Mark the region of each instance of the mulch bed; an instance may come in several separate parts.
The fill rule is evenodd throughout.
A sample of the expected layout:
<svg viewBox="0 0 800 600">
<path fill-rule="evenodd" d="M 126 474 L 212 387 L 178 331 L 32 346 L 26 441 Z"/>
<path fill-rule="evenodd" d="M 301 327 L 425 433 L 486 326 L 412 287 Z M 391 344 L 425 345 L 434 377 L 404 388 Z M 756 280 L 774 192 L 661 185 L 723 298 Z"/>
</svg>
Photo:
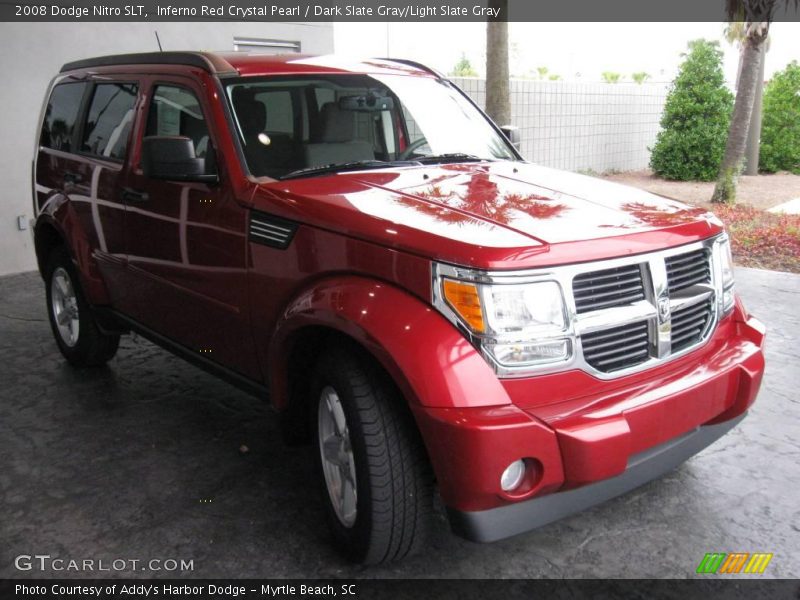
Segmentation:
<svg viewBox="0 0 800 600">
<path fill-rule="evenodd" d="M 800 215 L 779 214 L 767 212 L 749 205 L 739 205 L 727 206 L 715 204 L 708 206 L 726 225 L 732 240 L 732 249 L 735 263 L 742 266 L 790 272 L 800 273 Z"/>
</svg>

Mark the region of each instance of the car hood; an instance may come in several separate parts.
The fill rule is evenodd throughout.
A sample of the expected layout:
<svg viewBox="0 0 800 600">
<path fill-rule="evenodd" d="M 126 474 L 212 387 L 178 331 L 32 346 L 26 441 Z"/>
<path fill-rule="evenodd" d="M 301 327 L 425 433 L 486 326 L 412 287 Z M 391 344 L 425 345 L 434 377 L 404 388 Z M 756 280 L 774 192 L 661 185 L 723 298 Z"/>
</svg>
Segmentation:
<svg viewBox="0 0 800 600">
<path fill-rule="evenodd" d="M 599 258 L 647 251 L 702 239 L 722 230 L 719 221 L 705 210 L 636 189 L 595 178 L 524 163 L 484 162 L 422 167 L 363 171 L 283 181 L 265 187 L 286 198 L 303 213 L 298 219 L 345 230 L 348 234 L 372 239 L 456 263 L 507 268 Z"/>
</svg>

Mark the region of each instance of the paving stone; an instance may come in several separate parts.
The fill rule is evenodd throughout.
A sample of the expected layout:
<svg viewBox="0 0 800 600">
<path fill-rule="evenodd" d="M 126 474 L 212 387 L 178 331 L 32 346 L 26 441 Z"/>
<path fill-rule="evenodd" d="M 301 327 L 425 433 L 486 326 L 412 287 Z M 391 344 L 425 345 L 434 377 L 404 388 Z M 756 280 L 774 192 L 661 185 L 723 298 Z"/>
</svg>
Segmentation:
<svg viewBox="0 0 800 600">
<path fill-rule="evenodd" d="M 764 577 L 796 577 L 800 570 L 800 366 L 800 275 L 739 268 L 737 286 L 749 309 L 768 324 L 767 371 L 760 397 L 747 419 L 727 436 L 669 475 L 601 506 L 530 533 L 489 545 L 473 544 L 452 536 L 442 520 L 425 552 L 396 565 L 366 570 L 346 563 L 331 547 L 313 482 L 310 450 L 283 447 L 273 413 L 263 404 L 139 338 L 125 337 L 118 355 L 106 368 L 78 371 L 67 366 L 58 353 L 46 320 L 43 285 L 36 273 L 0 277 L 0 577 L 43 576 L 35 572 L 17 572 L 12 561 L 19 554 L 49 554 L 53 557 L 102 560 L 167 558 L 193 560 L 195 570 L 177 575 L 196 577 L 547 577 L 690 577 L 706 551 L 775 552 Z M 154 573 L 122 571 L 129 576 L 150 576 Z"/>
</svg>

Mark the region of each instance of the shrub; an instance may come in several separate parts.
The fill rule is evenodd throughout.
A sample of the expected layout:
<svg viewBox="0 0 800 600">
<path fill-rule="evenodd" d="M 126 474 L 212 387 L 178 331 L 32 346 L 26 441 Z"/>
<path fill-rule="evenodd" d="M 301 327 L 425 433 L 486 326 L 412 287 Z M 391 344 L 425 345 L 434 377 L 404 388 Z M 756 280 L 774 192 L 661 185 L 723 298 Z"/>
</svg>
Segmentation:
<svg viewBox="0 0 800 600">
<path fill-rule="evenodd" d="M 661 120 L 661 130 L 651 151 L 650 166 L 655 173 L 668 179 L 712 181 L 716 178 L 724 152 L 733 104 L 733 95 L 725 86 L 722 65 L 722 53 L 717 42 L 705 40 L 696 40 L 689 43 L 689 49 L 668 94 Z"/>
<path fill-rule="evenodd" d="M 478 74 L 471 64 L 471 62 L 466 57 L 464 53 L 462 53 L 461 57 L 454 66 L 449 75 L 456 77 L 476 77 Z"/>
<path fill-rule="evenodd" d="M 763 101 L 763 118 L 761 136 L 759 165 L 762 171 L 773 172 L 785 170 L 800 174 L 800 65 L 794 60 L 783 71 L 776 73 L 765 89 Z"/>
</svg>

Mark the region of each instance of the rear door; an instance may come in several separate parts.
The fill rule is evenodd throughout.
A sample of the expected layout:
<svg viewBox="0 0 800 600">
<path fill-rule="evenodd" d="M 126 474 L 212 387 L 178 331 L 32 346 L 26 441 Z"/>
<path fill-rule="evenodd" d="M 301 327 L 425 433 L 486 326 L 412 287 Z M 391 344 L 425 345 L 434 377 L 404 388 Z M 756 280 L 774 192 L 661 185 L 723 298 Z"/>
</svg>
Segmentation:
<svg viewBox="0 0 800 600">
<path fill-rule="evenodd" d="M 99 81 L 63 82 L 54 87 L 45 114 L 36 164 L 36 194 L 39 207 L 53 194 L 62 194 L 69 199 L 71 213 L 77 221 L 75 230 L 81 233 L 81 241 L 74 240 L 73 248 L 82 264 L 97 265 L 115 306 L 126 302 L 123 280 L 124 250 L 124 205 L 118 201 L 120 184 L 125 168 L 125 161 L 130 145 L 130 136 L 138 98 L 139 83 L 134 79 L 115 81 L 113 76 L 105 76 Z M 92 270 L 82 270 L 83 277 L 92 276 Z"/>
<path fill-rule="evenodd" d="M 218 184 L 156 180 L 145 176 L 140 165 L 135 165 L 127 175 L 122 194 L 126 207 L 125 242 L 131 285 L 136 291 L 136 302 L 131 316 L 147 327 L 198 354 L 252 378 L 258 378 L 246 301 L 247 265 L 246 210 L 235 201 L 223 159 L 217 161 L 221 176 Z M 204 91 L 194 80 L 176 76 L 151 78 L 136 144 L 145 136 L 186 136 L 192 140 L 196 156 L 211 159 L 215 154 L 217 130 L 209 120 Z"/>
</svg>

